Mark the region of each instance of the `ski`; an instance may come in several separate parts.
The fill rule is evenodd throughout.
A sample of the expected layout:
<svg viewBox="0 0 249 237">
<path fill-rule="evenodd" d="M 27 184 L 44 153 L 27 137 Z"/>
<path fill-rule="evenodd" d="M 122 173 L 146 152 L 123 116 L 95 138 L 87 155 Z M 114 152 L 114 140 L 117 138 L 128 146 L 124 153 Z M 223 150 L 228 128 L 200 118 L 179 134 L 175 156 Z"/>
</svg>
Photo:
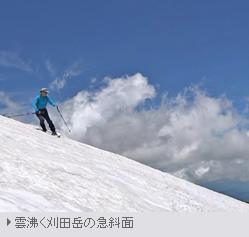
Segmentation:
<svg viewBox="0 0 249 237">
<path fill-rule="evenodd" d="M 41 131 L 47 134 L 49 134 L 53 136 L 55 136 L 59 138 L 62 137 L 60 136 L 62 135 L 57 133 L 56 135 L 53 135 L 51 131 L 48 130 L 45 132 L 40 128 L 35 128 L 40 131 Z"/>
</svg>

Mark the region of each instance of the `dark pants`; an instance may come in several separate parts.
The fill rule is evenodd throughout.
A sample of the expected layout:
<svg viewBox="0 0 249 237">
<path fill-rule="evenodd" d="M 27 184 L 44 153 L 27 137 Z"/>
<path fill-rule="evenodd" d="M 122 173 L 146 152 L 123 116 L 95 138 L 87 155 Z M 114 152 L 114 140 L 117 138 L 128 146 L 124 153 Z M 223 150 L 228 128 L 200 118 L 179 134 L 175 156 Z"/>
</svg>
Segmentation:
<svg viewBox="0 0 249 237">
<path fill-rule="evenodd" d="M 46 131 L 45 120 L 46 120 L 49 125 L 50 128 L 52 132 L 55 132 L 55 127 L 53 123 L 48 114 L 47 109 L 43 109 L 38 111 L 41 111 L 41 114 L 38 115 L 36 114 L 40 121 L 40 125 L 44 131 Z"/>
</svg>

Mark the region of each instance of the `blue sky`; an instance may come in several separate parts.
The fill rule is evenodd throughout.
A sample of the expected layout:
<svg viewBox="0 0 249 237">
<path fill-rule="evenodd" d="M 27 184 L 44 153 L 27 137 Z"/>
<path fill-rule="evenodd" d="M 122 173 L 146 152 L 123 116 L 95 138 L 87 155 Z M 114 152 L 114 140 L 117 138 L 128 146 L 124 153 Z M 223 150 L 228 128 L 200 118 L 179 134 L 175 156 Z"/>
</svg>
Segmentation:
<svg viewBox="0 0 249 237">
<path fill-rule="evenodd" d="M 248 137 L 249 59 L 249 2 L 241 0 L 214 1 L 180 0 L 168 1 L 124 0 L 59 0 L 22 0 L 0 0 L 0 94 L 1 102 L 0 113 L 6 115 L 33 111 L 32 102 L 42 86 L 49 88 L 51 98 L 59 104 L 66 119 L 74 132 L 70 136 L 77 140 L 128 156 L 151 166 L 195 182 L 208 182 L 229 180 L 242 181 L 249 181 L 248 170 L 249 166 L 247 142 Z M 59 115 L 50 108 L 53 119 L 59 128 L 63 130 Z M 37 123 L 36 118 L 25 117 L 24 121 Z"/>
<path fill-rule="evenodd" d="M 44 67 L 46 60 L 49 60 L 60 74 L 73 64 L 81 60 L 81 74 L 65 87 L 58 96 L 63 99 L 64 95 L 72 96 L 80 89 L 86 88 L 93 77 L 102 80 L 105 76 L 118 77 L 139 72 L 148 77 L 151 84 L 160 84 L 159 93 L 166 91 L 174 95 L 192 83 L 205 82 L 205 86 L 212 95 L 217 96 L 224 93 L 240 106 L 244 97 L 248 95 L 247 90 L 249 72 L 248 67 L 249 58 L 248 37 L 249 29 L 248 24 L 249 20 L 248 11 L 249 5 L 247 1 L 214 1 L 116 1 L 27 1 L 12 1 L 1 1 L 0 18 L 0 28 L 2 36 L 0 40 L 1 51 L 13 53 L 32 68 L 36 72 L 30 73 L 21 72 L 12 68 L 1 68 L 0 76 L 16 83 L 16 88 L 10 83 L 4 83 L 1 88 L 9 92 L 27 88 L 33 91 L 50 83 L 51 79 Z"/>
</svg>

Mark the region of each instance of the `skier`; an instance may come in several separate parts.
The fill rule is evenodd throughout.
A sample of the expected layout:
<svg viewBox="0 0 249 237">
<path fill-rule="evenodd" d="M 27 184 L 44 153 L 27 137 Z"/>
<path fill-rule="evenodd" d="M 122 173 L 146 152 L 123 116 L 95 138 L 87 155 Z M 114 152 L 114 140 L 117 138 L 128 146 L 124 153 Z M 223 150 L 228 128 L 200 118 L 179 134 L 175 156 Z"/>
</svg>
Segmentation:
<svg viewBox="0 0 249 237">
<path fill-rule="evenodd" d="M 57 107 L 57 105 L 47 96 L 48 92 L 49 92 L 47 88 L 42 88 L 40 91 L 40 95 L 38 95 L 35 99 L 33 103 L 33 105 L 35 109 L 35 113 L 37 117 L 38 117 L 40 121 L 40 125 L 45 133 L 47 131 L 44 120 L 46 120 L 49 125 L 52 135 L 57 135 L 55 128 L 55 127 L 49 116 L 48 112 L 46 108 L 47 102 L 49 102 L 52 106 Z"/>
</svg>

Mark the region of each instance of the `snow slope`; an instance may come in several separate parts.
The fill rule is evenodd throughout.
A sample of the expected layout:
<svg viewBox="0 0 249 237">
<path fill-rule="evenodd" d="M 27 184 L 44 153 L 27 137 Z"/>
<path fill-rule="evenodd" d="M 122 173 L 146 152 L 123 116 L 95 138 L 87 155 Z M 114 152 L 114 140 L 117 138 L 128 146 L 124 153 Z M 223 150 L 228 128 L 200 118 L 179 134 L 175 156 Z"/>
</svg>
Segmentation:
<svg viewBox="0 0 249 237">
<path fill-rule="evenodd" d="M 229 197 L 195 185 L 116 154 L 95 148 L 72 140 L 64 136 L 57 138 L 37 130 L 35 126 L 21 123 L 11 119 L 0 116 L 0 137 L 0 212 L 21 211 L 34 212 L 46 211 L 53 212 L 57 211 L 90 212 L 136 212 L 227 212 L 249 212 L 249 205 Z"/>
</svg>

